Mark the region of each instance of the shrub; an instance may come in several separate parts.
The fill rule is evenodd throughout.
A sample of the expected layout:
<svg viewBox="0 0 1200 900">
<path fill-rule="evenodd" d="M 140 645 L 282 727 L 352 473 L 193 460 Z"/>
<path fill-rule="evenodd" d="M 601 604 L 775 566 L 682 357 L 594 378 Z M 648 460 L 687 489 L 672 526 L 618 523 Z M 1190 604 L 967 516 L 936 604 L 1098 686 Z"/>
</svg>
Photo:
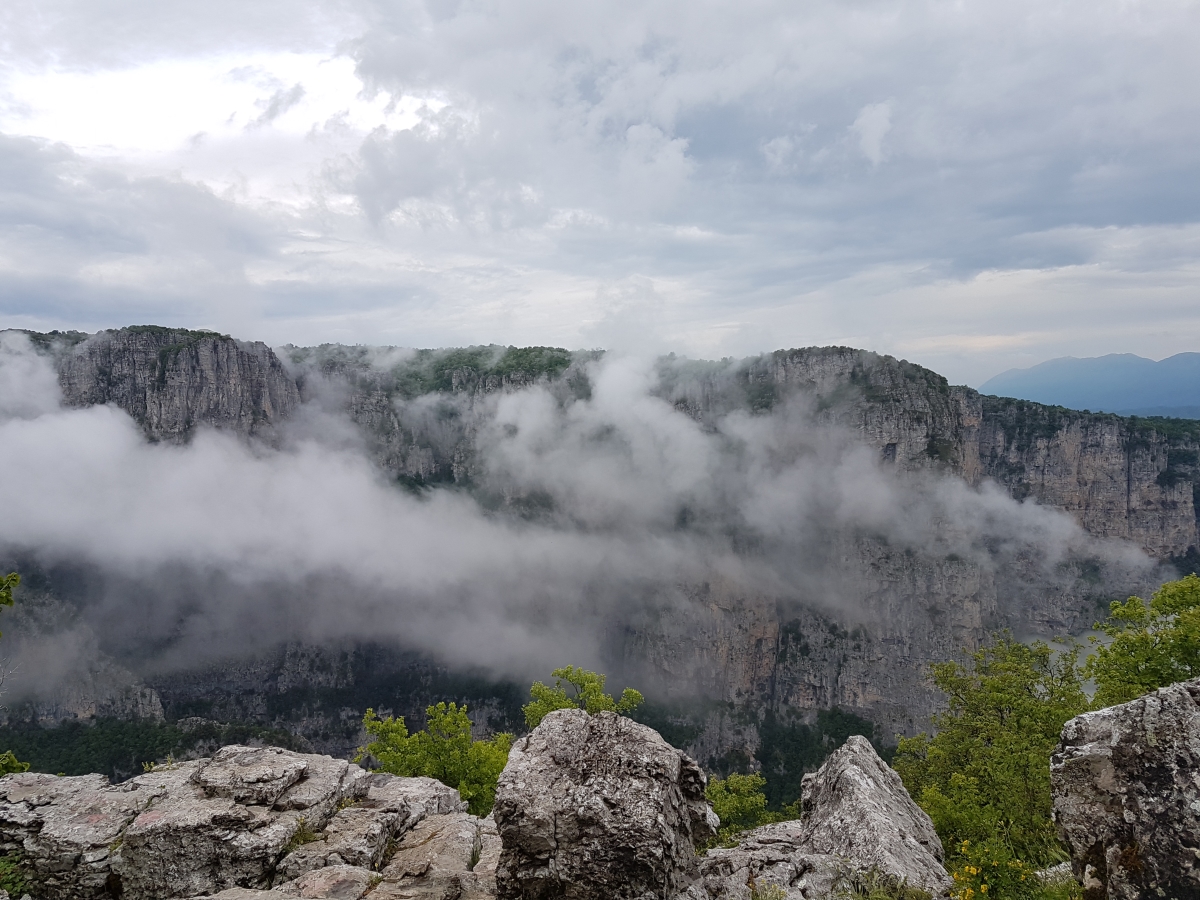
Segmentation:
<svg viewBox="0 0 1200 900">
<path fill-rule="evenodd" d="M 644 701 L 643 695 L 634 689 L 625 688 L 618 701 L 604 692 L 606 676 L 585 670 L 579 667 L 569 666 L 552 671 L 555 682 L 553 688 L 541 682 L 534 683 L 530 689 L 532 700 L 522 708 L 529 729 L 536 728 L 545 716 L 558 709 L 571 708 L 585 709 L 590 715 L 606 710 L 628 715 Z"/>
<path fill-rule="evenodd" d="M 1153 595 L 1149 604 L 1135 595 L 1125 602 L 1113 601 L 1108 618 L 1096 626 L 1112 641 L 1106 646 L 1097 639 L 1095 652 L 1087 661 L 1086 674 L 1095 680 L 1097 687 L 1094 699 L 1097 706 L 1106 706 L 1128 701 L 1163 686 L 1200 676 L 1200 577 L 1192 574 L 1182 579 L 1162 585 Z"/>
<path fill-rule="evenodd" d="M 785 812 L 770 811 L 767 807 L 767 799 L 763 790 L 766 782 L 763 775 L 756 773 L 747 775 L 734 773 L 725 778 L 710 778 L 705 796 L 720 820 L 720 827 L 715 839 L 705 846 L 733 846 L 741 833 L 761 825 L 785 820 L 789 815 Z"/>
<path fill-rule="evenodd" d="M 1046 643 L 1023 644 L 1001 634 L 992 643 L 976 652 L 969 667 L 952 662 L 933 666 L 933 682 L 948 695 L 948 710 L 934 718 L 938 733 L 901 739 L 893 764 L 913 798 L 929 814 L 945 847 L 994 846 L 987 842 L 1000 841 L 1008 858 L 1042 866 L 1065 858 L 1052 825 L 1049 760 L 1065 722 L 1088 707 L 1078 660 L 1079 646 L 1074 644 L 1056 655 Z"/>
<path fill-rule="evenodd" d="M 488 740 L 473 740 L 466 706 L 443 702 L 427 708 L 427 729 L 410 735 L 402 717 L 381 719 L 369 708 L 364 718 L 364 727 L 375 739 L 359 750 L 356 761 L 361 761 L 369 754 L 380 763 L 376 770 L 407 777 L 422 776 L 432 777 L 457 790 L 473 815 L 486 816 L 493 806 L 498 778 L 506 763 L 512 740 L 511 735 L 501 733 Z"/>
</svg>

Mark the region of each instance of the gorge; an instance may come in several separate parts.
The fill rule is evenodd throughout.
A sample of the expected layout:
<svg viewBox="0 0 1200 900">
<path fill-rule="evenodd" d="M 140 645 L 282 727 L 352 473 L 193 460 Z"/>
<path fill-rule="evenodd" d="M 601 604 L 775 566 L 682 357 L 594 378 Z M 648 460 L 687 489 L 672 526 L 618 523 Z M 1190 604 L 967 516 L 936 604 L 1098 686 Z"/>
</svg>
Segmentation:
<svg viewBox="0 0 1200 900">
<path fill-rule="evenodd" d="M 6 684 L 9 728 L 98 720 L 160 722 L 197 735 L 221 722 L 287 733 L 297 748 L 345 756 L 362 740 L 358 725 L 367 706 L 420 721 L 423 706 L 441 699 L 467 701 L 479 730 L 519 730 L 523 685 L 570 661 L 593 667 L 648 694 L 647 721 L 712 771 L 817 758 L 836 730 L 871 730 L 882 745 L 924 728 L 939 699 L 924 677 L 928 663 L 958 657 L 1001 628 L 1027 638 L 1084 633 L 1114 599 L 1151 589 L 1196 562 L 1200 421 L 1123 418 L 980 395 L 909 362 L 846 347 L 787 350 L 743 360 L 634 359 L 546 348 L 479 347 L 439 351 L 337 346 L 272 349 L 221 335 L 145 326 L 95 334 L 0 334 L 0 467 L 5 510 L 0 556 L 26 578 L 2 631 L 13 671 Z"/>
</svg>

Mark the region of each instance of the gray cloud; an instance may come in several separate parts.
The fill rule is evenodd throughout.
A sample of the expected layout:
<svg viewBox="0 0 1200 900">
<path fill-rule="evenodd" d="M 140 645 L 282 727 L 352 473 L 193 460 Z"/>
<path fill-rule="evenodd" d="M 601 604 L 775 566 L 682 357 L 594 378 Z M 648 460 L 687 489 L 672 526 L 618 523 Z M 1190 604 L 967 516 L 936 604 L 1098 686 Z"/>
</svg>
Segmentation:
<svg viewBox="0 0 1200 900">
<path fill-rule="evenodd" d="M 368 89 L 426 98 L 416 128 L 369 133 L 354 152 L 332 154 L 311 175 L 304 205 L 286 207 L 215 196 L 205 214 L 129 208 L 142 179 L 118 180 L 100 197 L 94 187 L 109 170 L 77 159 L 69 181 L 46 156 L 29 187 L 14 190 L 16 216 L 45 224 L 24 238 L 33 255 L 12 292 L 39 297 L 46 326 L 125 322 L 102 277 L 61 278 L 81 214 L 109 211 L 128 241 L 111 276 L 117 293 L 153 295 L 161 269 L 203 270 L 149 305 L 164 317 L 180 308 L 220 328 L 280 342 L 337 338 L 435 345 L 488 341 L 582 345 L 608 315 L 608 296 L 638 278 L 667 300 L 654 327 L 662 348 L 714 356 L 817 343 L 849 343 L 909 356 L 974 384 L 1007 367 L 1049 356 L 1126 350 L 1156 357 L 1191 348 L 1200 337 L 1190 266 L 1199 237 L 1200 180 L 1195 179 L 1196 97 L 1178 86 L 1197 81 L 1198 14 L 1188 6 L 1145 7 L 1112 2 L 1005 5 L 765 3 L 751 9 L 619 3 L 587 10 L 544 3 L 361 2 L 309 5 L 297 17 L 270 3 L 245 15 L 184 4 L 23 6 L 8 28 L 14 66 L 56 55 L 74 66 L 116 66 L 153 58 L 270 48 L 352 53 Z M 46 222 L 37 212 L 38 191 L 52 178 L 70 211 Z M 148 237 L 160 228 L 187 236 L 201 251 Z M 240 229 L 265 225 L 272 238 L 255 243 Z M 1164 259 L 1162 241 L 1182 250 Z M 88 308 L 85 288 L 102 297 Z"/>
<path fill-rule="evenodd" d="M 1129 545 L 1092 540 L 1065 514 L 929 473 L 899 475 L 879 467 L 876 454 L 832 427 L 816 427 L 800 401 L 765 417 L 732 412 L 705 426 L 677 410 L 650 364 L 630 356 L 593 365 L 591 398 L 572 400 L 545 387 L 492 396 L 456 414 L 473 420 L 482 450 L 478 493 L 440 490 L 417 496 L 394 487 L 369 461 L 329 395 L 309 402 L 279 449 L 269 449 L 217 433 L 201 433 L 187 446 L 150 445 L 127 415 L 113 408 L 61 409 L 48 363 L 10 333 L 0 344 L 0 548 L 50 565 L 75 566 L 93 585 L 79 634 L 124 657 L 167 668 L 260 649 L 287 639 L 326 643 L 371 640 L 416 647 L 449 663 L 529 678 L 565 661 L 603 665 L 612 624 L 666 609 L 689 617 L 688 585 L 719 581 L 735 593 L 834 610 L 844 619 L 867 618 L 865 574 L 841 561 L 857 540 L 936 560 L 953 555 L 991 577 L 1010 580 L 1014 592 L 1056 590 L 1072 578 L 1061 566 L 1086 557 L 1105 560 L 1115 584 L 1152 580 L 1156 566 Z M 465 403 L 461 398 L 408 403 L 401 418 L 446 415 L 429 403 Z M 690 385 L 686 362 L 673 381 Z"/>
</svg>

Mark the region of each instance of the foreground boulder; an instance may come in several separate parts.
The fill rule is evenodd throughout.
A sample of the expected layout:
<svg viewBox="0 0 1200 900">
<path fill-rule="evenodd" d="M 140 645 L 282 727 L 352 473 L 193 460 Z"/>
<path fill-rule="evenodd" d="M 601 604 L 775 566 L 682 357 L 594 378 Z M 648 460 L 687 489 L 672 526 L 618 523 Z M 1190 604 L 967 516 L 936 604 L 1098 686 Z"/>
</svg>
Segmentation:
<svg viewBox="0 0 1200 900">
<path fill-rule="evenodd" d="M 576 900 L 632 900 L 636 898 L 668 898 L 685 889 L 696 875 L 694 842 L 712 837 L 718 823 L 704 797 L 706 780 L 698 765 L 651 729 L 611 712 L 592 715 L 575 708 L 551 712 L 532 733 L 516 742 L 498 784 L 494 816 L 502 845 L 496 874 L 497 894 L 503 900 L 546 900 L 560 896 Z"/>
<path fill-rule="evenodd" d="M 1200 897 L 1200 678 L 1166 687 L 1130 702 L 1076 717 L 1066 724 L 1050 765 L 1055 816 L 1059 836 L 1070 849 L 1074 874 L 1083 885 L 1085 899 L 1157 897 Z"/>
<path fill-rule="evenodd" d="M 219 896 L 227 900 L 243 900 L 264 895 L 353 900 L 379 888 L 381 897 L 463 898 L 490 887 L 490 872 L 472 872 L 481 859 L 486 827 L 469 815 L 457 792 L 431 779 L 370 774 L 344 760 L 277 749 L 228 746 L 209 758 L 161 767 L 120 785 L 110 785 L 103 776 L 60 777 L 25 772 L 0 778 L 0 850 L 19 856 L 36 900 L 86 900 L 103 897 L 142 900 Z M 418 871 L 390 872 L 388 866 L 397 848 L 410 848 L 408 837 L 419 827 L 422 835 L 455 833 L 454 847 L 441 853 L 444 862 Z M 456 880 L 440 877 L 448 870 L 463 874 Z"/>
<path fill-rule="evenodd" d="M 827 898 L 837 889 L 865 888 L 864 881 L 902 883 L 938 897 L 946 895 L 952 883 L 943 865 L 943 849 L 929 818 L 911 799 L 896 772 L 882 762 L 867 739 L 854 735 L 815 772 L 804 777 L 802 788 L 802 819 L 763 826 L 747 833 L 735 848 L 710 850 L 700 865 L 701 880 L 686 893 L 689 900 L 749 900 L 755 888 L 770 884 L 784 891 L 788 900 Z"/>
</svg>

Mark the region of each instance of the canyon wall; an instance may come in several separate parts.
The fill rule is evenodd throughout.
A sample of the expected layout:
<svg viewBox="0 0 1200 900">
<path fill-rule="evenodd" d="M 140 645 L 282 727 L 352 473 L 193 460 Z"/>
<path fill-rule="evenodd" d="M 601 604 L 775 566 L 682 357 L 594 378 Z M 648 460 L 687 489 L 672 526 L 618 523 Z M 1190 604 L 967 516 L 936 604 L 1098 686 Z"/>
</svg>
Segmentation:
<svg viewBox="0 0 1200 900">
<path fill-rule="evenodd" d="M 765 713 L 796 722 L 835 706 L 868 717 L 884 737 L 923 730 L 940 702 L 924 678 L 929 663 L 957 657 L 1003 627 L 1025 637 L 1080 633 L 1104 614 L 1109 600 L 1149 589 L 1170 571 L 1123 569 L 1100 558 L 1069 556 L 1049 572 L 1034 551 L 981 550 L 971 557 L 937 546 L 914 546 L 852 528 L 829 527 L 810 559 L 793 564 L 820 574 L 766 591 L 720 575 L 672 587 L 669 597 L 639 598 L 608 624 L 601 640 L 612 671 L 644 687 L 691 728 L 687 749 L 703 761 L 755 752 Z M 790 411 L 870 447 L 879 465 L 902 476 L 959 479 L 974 487 L 993 481 L 1013 498 L 1064 509 L 1095 537 L 1131 542 L 1162 561 L 1182 556 L 1197 545 L 1196 491 L 1200 423 L 1129 419 L 983 396 L 912 363 L 850 348 L 808 348 L 714 363 L 665 357 L 652 375 L 652 392 L 714 433 L 729 415 L 764 416 Z M 114 404 L 129 412 L 152 440 L 185 442 L 202 426 L 273 439 L 308 407 L 349 416 L 374 464 L 403 486 L 419 491 L 453 484 L 499 516 L 537 517 L 544 499 L 490 481 L 485 454 L 498 399 L 538 387 L 562 406 L 590 398 L 596 353 L 569 353 L 551 348 L 472 348 L 454 351 L 399 351 L 330 345 L 272 350 L 205 332 L 136 327 L 92 336 L 33 336 L 55 359 L 66 405 Z M 289 645 L 255 657 L 171 671 L 140 671 L 137 658 L 121 658 L 85 671 L 135 671 L 132 696 L 157 715 L 242 719 L 291 728 L 325 752 L 346 753 L 358 741 L 357 722 L 367 704 L 420 720 L 420 707 L 441 698 L 470 700 L 481 730 L 517 727 L 513 687 L 456 677 L 433 660 L 414 659 L 410 649 Z M 36 718 L 87 717 L 89 707 L 78 691 L 42 701 Z M 772 548 L 750 543 L 742 554 L 748 565 Z M 106 696 L 125 697 L 106 674 Z"/>
</svg>

